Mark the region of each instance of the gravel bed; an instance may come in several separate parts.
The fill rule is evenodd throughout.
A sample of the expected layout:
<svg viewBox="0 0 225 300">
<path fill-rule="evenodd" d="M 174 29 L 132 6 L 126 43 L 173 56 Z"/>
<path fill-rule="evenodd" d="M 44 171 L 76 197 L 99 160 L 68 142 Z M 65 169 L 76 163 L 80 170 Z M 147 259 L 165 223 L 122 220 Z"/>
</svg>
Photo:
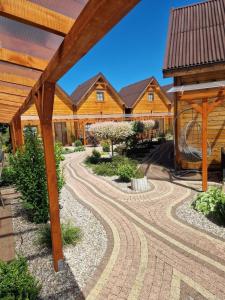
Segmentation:
<svg viewBox="0 0 225 300">
<path fill-rule="evenodd" d="M 27 257 L 29 264 L 29 269 L 33 274 L 42 284 L 40 299 L 53 299 L 68 300 L 76 299 L 80 294 L 88 279 L 93 275 L 105 252 L 107 245 L 107 237 L 104 228 L 92 213 L 78 202 L 65 188 L 63 188 L 60 201 L 63 206 L 60 213 L 62 222 L 69 221 L 80 227 L 82 231 L 82 241 L 75 246 L 69 246 L 64 248 L 64 253 L 66 260 L 65 267 L 63 271 L 55 273 L 53 269 L 51 251 L 45 248 L 42 248 L 35 243 L 37 232 L 40 226 L 32 223 L 27 220 L 19 200 L 15 199 L 12 200 L 13 225 L 15 234 L 16 246 L 16 252 Z"/>
<path fill-rule="evenodd" d="M 207 232 L 217 236 L 223 239 L 225 239 L 225 228 L 217 225 L 208 219 L 202 214 L 196 211 L 191 207 L 191 203 L 194 199 L 188 199 L 176 208 L 176 215 L 182 220 L 194 226 Z"/>
</svg>

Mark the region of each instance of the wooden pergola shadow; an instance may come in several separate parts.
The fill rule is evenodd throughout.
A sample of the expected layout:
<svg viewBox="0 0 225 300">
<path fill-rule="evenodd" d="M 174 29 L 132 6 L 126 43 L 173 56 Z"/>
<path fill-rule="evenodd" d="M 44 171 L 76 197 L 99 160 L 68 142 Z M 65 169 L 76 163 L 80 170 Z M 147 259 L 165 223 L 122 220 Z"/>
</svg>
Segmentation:
<svg viewBox="0 0 225 300">
<path fill-rule="evenodd" d="M 56 272 L 63 268 L 63 256 L 59 212 L 58 194 L 54 152 L 54 145 L 52 127 L 52 117 L 56 82 L 76 63 L 115 25 L 141 0 L 106 0 L 53 1 L 43 0 L 33 2 L 20 0 L 0 0 L 1 30 L 0 69 L 0 123 L 9 123 L 13 149 L 14 151 L 23 145 L 23 136 L 21 128 L 21 115 L 34 103 L 39 117 L 44 148 L 49 202 L 49 206 L 53 251 L 54 268 Z"/>
</svg>

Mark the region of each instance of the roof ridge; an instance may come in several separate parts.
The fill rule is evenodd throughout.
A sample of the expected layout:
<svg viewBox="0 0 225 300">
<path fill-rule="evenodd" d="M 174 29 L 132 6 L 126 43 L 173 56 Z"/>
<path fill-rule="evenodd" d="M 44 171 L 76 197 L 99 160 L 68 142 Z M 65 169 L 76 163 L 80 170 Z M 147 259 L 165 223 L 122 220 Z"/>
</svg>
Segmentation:
<svg viewBox="0 0 225 300">
<path fill-rule="evenodd" d="M 152 76 L 145 79 L 141 80 L 140 80 L 136 82 L 132 83 L 121 88 L 120 91 L 125 88 L 129 88 L 130 87 L 141 83 L 142 82 L 149 80 L 149 81 L 155 78 L 153 77 L 155 76 Z"/>
</svg>

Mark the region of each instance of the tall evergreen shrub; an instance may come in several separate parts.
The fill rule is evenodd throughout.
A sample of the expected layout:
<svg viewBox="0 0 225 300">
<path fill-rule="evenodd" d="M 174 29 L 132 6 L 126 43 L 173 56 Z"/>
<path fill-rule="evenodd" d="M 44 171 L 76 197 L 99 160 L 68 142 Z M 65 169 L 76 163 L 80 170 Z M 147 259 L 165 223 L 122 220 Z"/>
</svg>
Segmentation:
<svg viewBox="0 0 225 300">
<path fill-rule="evenodd" d="M 44 155 L 43 146 L 41 139 L 34 133 L 30 127 L 27 127 L 25 133 L 25 146 L 18 150 L 15 155 L 10 157 L 10 165 L 12 166 L 14 173 L 14 179 L 17 190 L 21 193 L 23 205 L 27 212 L 28 217 L 32 222 L 39 223 L 45 223 L 49 220 L 48 203 L 48 197 Z M 60 146 L 56 146 L 55 156 L 56 158 L 56 165 L 58 184 L 59 192 L 62 187 L 64 182 L 62 173 L 59 166 L 61 158 L 59 147 Z"/>
</svg>

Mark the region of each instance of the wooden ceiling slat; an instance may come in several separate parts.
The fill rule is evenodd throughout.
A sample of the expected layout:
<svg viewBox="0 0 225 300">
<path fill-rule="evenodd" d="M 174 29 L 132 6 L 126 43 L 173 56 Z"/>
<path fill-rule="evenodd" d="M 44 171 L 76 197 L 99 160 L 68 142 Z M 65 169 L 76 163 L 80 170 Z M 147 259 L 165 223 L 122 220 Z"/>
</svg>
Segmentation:
<svg viewBox="0 0 225 300">
<path fill-rule="evenodd" d="M 0 61 L 8 62 L 9 63 L 14 64 L 36 70 L 43 71 L 46 67 L 48 65 L 48 61 L 32 56 L 18 52 L 3 48 L 1 48 L 0 51 Z"/>
<path fill-rule="evenodd" d="M 0 80 L 6 82 L 10 83 L 17 84 L 30 87 L 33 87 L 36 81 L 33 79 L 9 73 L 1 73 L 0 71 Z"/>
<path fill-rule="evenodd" d="M 5 94 L 0 92 L 0 99 L 12 101 L 14 101 L 19 103 L 23 103 L 23 102 L 25 98 L 25 97 L 22 96 L 12 95 Z"/>
<path fill-rule="evenodd" d="M 26 96 L 28 95 L 29 91 L 22 89 L 20 89 L 3 85 L 0 84 L 0 93 L 11 94 L 11 95 Z"/>
<path fill-rule="evenodd" d="M 28 105 L 33 102 L 32 96 L 36 93 L 45 81 L 56 82 L 76 63 L 115 25 L 141 0 L 122 0 L 118 1 L 112 0 L 89 0 L 82 12 L 78 17 L 76 21 L 53 57 L 45 70 L 35 85 L 21 108 L 18 112 L 18 114 L 22 114 L 26 109 Z"/>
<path fill-rule="evenodd" d="M 21 106 L 22 105 L 18 102 L 5 100 L 0 98 L 0 105 L 3 104 L 11 106 L 17 107 L 17 108 Z"/>
<path fill-rule="evenodd" d="M 28 24 L 35 27 L 43 29 L 46 31 L 54 33 L 61 36 L 65 36 L 69 31 L 74 24 L 75 20 L 62 14 L 56 12 L 39 5 L 26 0 L 0 0 L 0 15 L 4 16 L 23 23 Z"/>
</svg>

